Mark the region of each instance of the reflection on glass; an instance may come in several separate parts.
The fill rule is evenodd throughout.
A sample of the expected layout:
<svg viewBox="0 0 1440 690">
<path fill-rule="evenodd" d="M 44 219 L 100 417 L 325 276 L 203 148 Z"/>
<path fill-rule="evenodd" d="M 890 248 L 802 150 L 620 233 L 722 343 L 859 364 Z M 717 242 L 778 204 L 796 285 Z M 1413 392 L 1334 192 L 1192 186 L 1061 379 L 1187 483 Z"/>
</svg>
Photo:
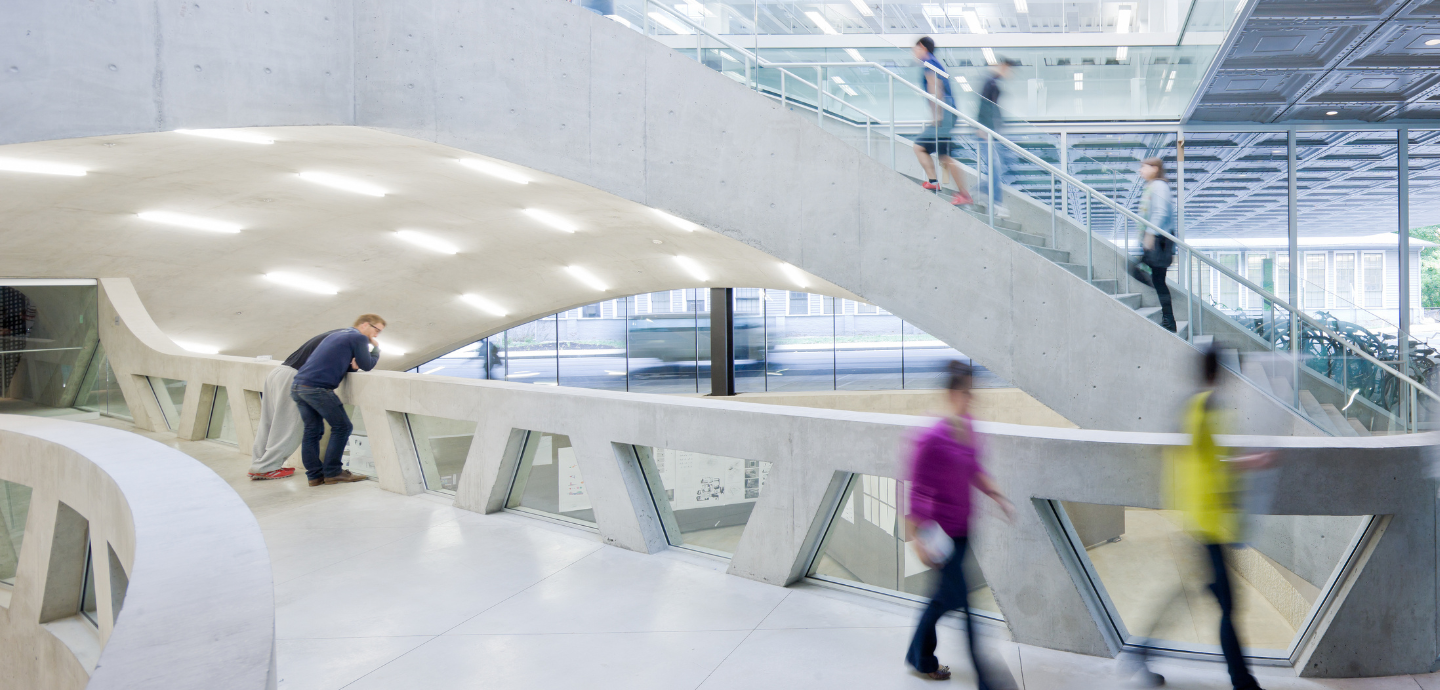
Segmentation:
<svg viewBox="0 0 1440 690">
<path fill-rule="evenodd" d="M 126 419 L 131 419 L 129 408 L 121 391 L 115 375 L 109 364 L 102 344 L 97 344 L 96 351 L 87 371 L 77 398 L 76 407 L 110 416 Z"/>
<path fill-rule="evenodd" d="M 419 459 L 425 484 L 427 490 L 454 494 L 457 489 L 474 434 L 476 422 L 412 414 L 407 414 L 406 418 Z"/>
<path fill-rule="evenodd" d="M 1204 548 L 1181 528 L 1181 513 L 1173 511 L 1064 502 L 1061 508 L 1074 528 L 1071 538 L 1080 542 L 1077 552 L 1087 558 L 1134 645 L 1149 631 L 1154 643 L 1199 651 L 1218 651 L 1219 609 L 1208 589 L 1212 575 Z M 1234 619 L 1238 635 L 1251 656 L 1285 656 L 1348 554 L 1357 536 L 1370 519 L 1364 516 L 1258 516 L 1251 516 L 1247 525 L 1249 546 L 1228 550 L 1228 569 L 1235 600 Z"/>
<path fill-rule="evenodd" d="M 181 418 L 185 394 L 186 382 L 156 377 L 147 377 L 159 405 L 167 427 L 172 430 L 177 429 Z"/>
<path fill-rule="evenodd" d="M 6 481 L 0 479 L 0 531 L 0 572 L 0 583 L 14 586 L 18 561 L 28 516 L 31 494 L 31 489 L 26 486 Z"/>
<path fill-rule="evenodd" d="M 85 367 L 97 342 L 96 327 L 96 287 L 92 285 L 26 285 L 14 286 L 0 284 L 0 411 L 24 413 L 33 408 L 57 408 L 73 406 L 85 373 Z"/>
<path fill-rule="evenodd" d="M 558 354 L 559 384 L 565 386 L 624 391 L 626 387 L 626 312 L 627 300 L 621 299 L 592 304 L 565 313 L 565 318 L 559 321 L 560 334 Z"/>
<path fill-rule="evenodd" d="M 342 468 L 357 474 L 362 474 L 372 479 L 378 479 L 373 457 L 369 444 L 365 421 L 359 408 L 353 405 L 345 404 L 344 408 L 352 424 L 352 432 L 348 440 L 342 456 Z"/>
<path fill-rule="evenodd" d="M 795 291 L 767 290 L 765 328 L 767 390 L 789 392 L 827 390 L 835 390 L 835 341 L 834 298 Z"/>
<path fill-rule="evenodd" d="M 702 393 L 699 371 L 702 360 L 708 368 L 709 350 L 708 311 L 702 317 L 709 291 L 688 289 L 654 293 L 638 296 L 636 308 L 630 312 L 628 321 L 630 390 L 635 392 L 658 393 Z M 708 385 L 708 370 L 704 377 Z"/>
<path fill-rule="evenodd" d="M 734 553 L 756 502 L 762 496 L 768 481 L 771 463 L 669 449 L 635 446 L 637 457 L 648 481 L 669 540 L 674 545 L 691 547 L 726 556 Z"/>
<path fill-rule="evenodd" d="M 231 411 L 228 401 L 228 392 L 225 386 L 217 386 L 208 425 L 206 438 L 223 442 L 232 445 L 237 444 Z"/>
<path fill-rule="evenodd" d="M 911 542 L 905 540 L 904 511 L 899 501 L 904 483 L 891 478 L 868 475 L 853 475 L 809 572 L 809 576 L 845 583 L 856 583 L 871 587 L 924 597 L 932 596 L 937 580 L 936 574 L 921 561 Z M 966 584 L 970 587 L 969 603 L 974 613 L 1000 619 L 1000 610 L 971 550 L 967 550 L 965 565 Z"/>
<path fill-rule="evenodd" d="M 877 308 L 872 305 L 843 300 L 845 313 L 836 316 L 836 390 L 890 390 L 903 388 L 902 373 L 902 324 L 899 318 L 888 314 L 879 314 Z"/>
<path fill-rule="evenodd" d="M 737 393 L 765 392 L 767 386 L 766 365 L 767 357 L 765 327 L 765 301 L 766 290 L 755 288 L 735 288 L 734 293 L 733 320 L 733 348 L 735 364 L 735 384 Z"/>
<path fill-rule="evenodd" d="M 92 545 L 89 544 L 90 535 L 86 534 L 87 544 L 86 548 L 80 612 L 91 624 L 98 625 L 95 579 Z"/>
<path fill-rule="evenodd" d="M 573 447 L 568 436 L 534 431 L 528 431 L 517 464 L 516 475 L 505 507 L 513 509 L 519 508 L 563 517 L 594 525 L 594 515 Z"/>
<path fill-rule="evenodd" d="M 557 381 L 557 317 L 550 316 L 506 331 L 504 344 L 505 380 L 546 385 L 555 385 Z"/>
</svg>

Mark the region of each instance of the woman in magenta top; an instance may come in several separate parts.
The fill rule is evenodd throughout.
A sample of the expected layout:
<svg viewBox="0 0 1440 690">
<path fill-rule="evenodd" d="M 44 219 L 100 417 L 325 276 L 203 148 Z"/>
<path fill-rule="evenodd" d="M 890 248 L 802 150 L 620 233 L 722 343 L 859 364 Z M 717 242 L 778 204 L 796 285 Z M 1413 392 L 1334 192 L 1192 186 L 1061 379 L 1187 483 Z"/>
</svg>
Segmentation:
<svg viewBox="0 0 1440 690">
<path fill-rule="evenodd" d="M 940 572 L 937 587 L 917 626 L 905 661 L 918 673 L 934 680 L 945 680 L 951 676 L 948 666 L 942 666 L 935 655 L 937 622 L 949 611 L 964 612 L 970 654 L 975 665 L 978 690 L 986 690 L 987 686 L 976 651 L 974 630 L 968 606 L 968 590 L 962 566 L 968 543 L 972 486 L 996 501 L 1008 518 L 1013 516 L 1013 508 L 978 461 L 982 445 L 968 413 L 973 375 L 972 367 L 957 361 L 949 365 L 948 400 L 951 414 L 918 436 L 905 474 L 910 482 L 909 509 L 907 520 L 908 537 L 912 540 L 919 534 L 936 532 L 936 527 L 953 541 L 953 550 L 943 562 L 934 562 L 935 554 L 924 547 L 916 549 L 926 565 Z"/>
</svg>

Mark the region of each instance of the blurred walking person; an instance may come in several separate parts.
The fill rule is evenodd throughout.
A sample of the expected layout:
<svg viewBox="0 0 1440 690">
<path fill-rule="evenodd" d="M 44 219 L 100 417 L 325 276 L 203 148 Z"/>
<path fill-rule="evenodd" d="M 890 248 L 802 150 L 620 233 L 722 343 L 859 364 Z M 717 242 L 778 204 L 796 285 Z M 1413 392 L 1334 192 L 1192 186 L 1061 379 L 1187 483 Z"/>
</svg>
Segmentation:
<svg viewBox="0 0 1440 690">
<path fill-rule="evenodd" d="M 979 690 L 988 689 L 984 665 L 977 654 L 976 632 L 968 604 L 969 591 L 962 566 L 969 545 L 973 487 L 988 496 L 1000 506 L 1009 520 L 1015 510 L 980 464 L 982 445 L 969 412 L 974 369 L 963 362 L 953 361 L 949 364 L 948 397 L 949 415 L 925 431 L 917 439 L 905 474 L 911 483 L 906 520 L 907 536 L 915 542 L 922 561 L 940 574 L 935 592 L 920 619 L 906 657 L 906 663 L 922 676 L 936 680 L 947 680 L 952 672 L 936 658 L 936 625 L 947 612 L 960 611 L 965 616 L 968 645 Z"/>
<path fill-rule="evenodd" d="M 1239 546 L 1241 541 L 1243 487 L 1239 472 L 1262 468 L 1272 463 L 1274 453 L 1259 453 L 1231 459 L 1229 450 L 1219 445 L 1217 437 L 1227 433 L 1227 411 L 1216 390 L 1221 371 L 1218 350 L 1211 346 L 1201 357 L 1202 389 L 1187 402 L 1183 418 L 1183 430 L 1190 438 L 1189 444 L 1169 454 L 1166 468 L 1167 500 L 1168 508 L 1181 511 L 1184 530 L 1204 551 L 1211 575 L 1210 589 L 1220 609 L 1219 634 L 1220 644 L 1234 690 L 1260 690 L 1260 686 L 1248 668 L 1234 623 L 1233 613 L 1235 598 L 1228 567 L 1228 551 Z M 1164 677 L 1148 669 L 1145 649 L 1152 645 L 1143 645 L 1136 663 L 1139 683 L 1149 686 L 1163 685 Z M 1147 638 L 1157 628 L 1164 613 L 1163 608 L 1146 632 Z M 1184 598 L 1183 591 L 1170 599 L 1173 603 Z"/>
<path fill-rule="evenodd" d="M 958 190 L 952 199 L 952 204 L 959 206 L 971 204 L 973 200 L 967 189 L 959 164 L 951 156 L 952 143 L 951 139 L 956 120 L 954 113 L 934 102 L 927 102 L 931 117 L 915 141 L 914 150 L 928 180 L 921 185 L 928 190 L 940 190 L 941 186 L 932 154 L 938 155 L 939 161 L 954 181 Z M 931 96 L 953 109 L 955 105 L 948 72 L 934 55 L 934 40 L 927 36 L 919 39 L 912 48 L 912 54 L 921 64 L 919 82 Z"/>
<path fill-rule="evenodd" d="M 999 104 L 1002 96 L 1002 83 L 1019 63 L 1012 59 L 1001 59 L 994 67 L 991 74 L 982 87 L 976 119 L 979 124 L 1000 135 L 1004 124 L 1001 108 Z M 981 138 L 987 147 L 981 151 L 981 161 L 977 161 L 977 172 L 982 162 L 987 169 L 986 180 L 983 184 L 986 193 L 993 195 L 994 215 L 998 218 L 1008 218 L 1011 212 L 1003 205 L 1004 196 L 1002 187 L 1004 172 L 1007 167 L 1007 158 L 1010 154 L 1009 149 L 1000 145 L 987 133 L 981 133 Z"/>
<path fill-rule="evenodd" d="M 324 338 L 295 376 L 290 395 L 297 405 L 304 427 L 301 442 L 302 459 L 310 486 L 360 481 L 369 477 L 344 470 L 342 466 L 343 453 L 353 427 L 335 391 L 349 371 L 356 369 L 370 371 L 377 365 L 380 354 L 379 344 L 376 339 L 386 326 L 385 320 L 376 314 L 365 314 L 358 317 L 353 327 L 332 333 Z M 330 426 L 330 435 L 322 462 L 319 447 L 326 423 Z"/>
<path fill-rule="evenodd" d="M 1178 330 L 1172 307 L 1172 296 L 1166 280 L 1166 275 L 1175 255 L 1177 247 L 1172 240 L 1156 233 L 1147 226 L 1143 228 L 1142 241 L 1143 251 L 1140 262 L 1130 262 L 1130 275 L 1138 281 L 1155 289 L 1162 312 L 1161 326 L 1173 333 Z M 1175 207 L 1171 189 L 1166 179 L 1163 161 L 1159 158 L 1148 158 L 1143 161 L 1140 170 L 1141 176 L 1146 180 L 1140 201 L 1139 212 L 1141 217 L 1173 236 L 1175 225 Z M 1149 270 L 1148 274 L 1141 270 L 1138 263 L 1143 263 Z"/>
<path fill-rule="evenodd" d="M 345 329 L 337 329 L 315 336 L 290 355 L 280 366 L 276 367 L 267 375 L 263 388 L 260 417 L 252 450 L 252 466 L 248 474 L 252 480 L 265 480 L 285 478 L 294 475 L 295 469 L 281 466 L 300 446 L 304 426 L 297 405 L 289 395 L 295 376 L 321 342 L 328 336 Z"/>
</svg>

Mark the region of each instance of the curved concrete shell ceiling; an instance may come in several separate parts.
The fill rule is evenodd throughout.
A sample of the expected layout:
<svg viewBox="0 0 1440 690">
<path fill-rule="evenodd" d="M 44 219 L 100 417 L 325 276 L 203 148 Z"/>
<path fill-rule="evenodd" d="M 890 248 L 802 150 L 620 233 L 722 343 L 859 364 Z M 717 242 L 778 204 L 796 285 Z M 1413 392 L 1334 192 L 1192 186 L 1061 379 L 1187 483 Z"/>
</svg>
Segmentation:
<svg viewBox="0 0 1440 690">
<path fill-rule="evenodd" d="M 0 197 L 0 277 L 130 277 L 158 324 L 173 340 L 216 346 L 225 354 L 283 356 L 312 334 L 347 325 L 359 313 L 378 312 L 391 324 L 382 341 L 405 356 L 385 358 L 384 368 L 406 368 L 501 329 L 567 308 L 631 294 L 687 287 L 737 286 L 797 289 L 859 299 L 830 283 L 803 273 L 805 286 L 790 280 L 780 261 L 741 242 L 695 226 L 685 230 L 653 209 L 586 185 L 416 139 L 351 125 L 230 129 L 275 140 L 267 145 L 166 132 L 0 145 L 0 159 L 70 165 L 89 171 L 82 177 L 0 171 L 6 193 Z M 138 215 L 156 212 L 181 214 L 239 226 L 239 232 L 200 230 L 153 222 Z M 383 198 L 329 187 L 299 176 L 313 172 L 343 176 L 384 190 Z M 266 279 L 279 271 L 332 285 L 338 294 L 315 294 Z M 461 165 L 460 159 L 485 160 L 525 176 L 531 183 L 520 184 Z M 396 232 L 412 230 L 454 246 L 453 256 L 407 242 Z M 574 225 L 574 232 L 557 229 L 526 213 L 536 208 Z M 506 316 L 488 313 L 461 298 L 475 294 L 502 308 Z M 582 266 L 608 289 L 598 291 L 567 270 Z M 689 257 L 708 280 L 696 278 L 676 257 Z"/>
</svg>

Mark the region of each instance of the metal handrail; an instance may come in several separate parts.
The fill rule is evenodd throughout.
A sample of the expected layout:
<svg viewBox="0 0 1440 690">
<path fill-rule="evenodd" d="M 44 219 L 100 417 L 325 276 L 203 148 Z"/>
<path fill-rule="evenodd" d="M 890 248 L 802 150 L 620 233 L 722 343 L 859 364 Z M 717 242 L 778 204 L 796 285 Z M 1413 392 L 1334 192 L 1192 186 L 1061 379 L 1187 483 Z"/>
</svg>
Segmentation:
<svg viewBox="0 0 1440 690">
<path fill-rule="evenodd" d="M 1188 251 L 1189 255 L 1258 294 L 1265 300 L 1280 306 L 1357 355 L 1435 400 L 1440 402 L 1440 395 L 1380 360 L 1337 334 L 1290 303 L 1236 272 L 1229 269 L 1169 232 L 1099 192 L 1081 180 L 1057 168 L 954 107 L 942 101 L 883 65 L 875 62 L 821 62 L 779 63 L 769 61 L 716 35 L 685 16 L 659 3 L 647 2 L 647 6 L 657 7 L 701 33 L 741 53 L 758 67 L 777 69 L 813 87 L 785 67 L 873 67 L 919 94 L 925 99 L 956 116 L 967 124 L 1053 176 L 1075 187 L 1090 197 L 1098 197 L 1101 204 L 1149 229 L 1151 234 L 1160 235 L 1174 242 L 1178 248 Z M 877 118 L 831 94 L 826 94 L 822 87 L 815 87 L 821 96 L 816 108 L 823 112 L 823 96 L 828 95 L 878 122 Z M 1092 241 L 1096 238 L 1093 230 L 1087 222 L 1087 236 Z M 1291 343 L 1291 349 L 1298 356 L 1298 343 Z M 1102 241 L 1121 251 L 1119 247 L 1102 237 Z M 758 89 L 758 72 L 754 83 Z"/>
</svg>

